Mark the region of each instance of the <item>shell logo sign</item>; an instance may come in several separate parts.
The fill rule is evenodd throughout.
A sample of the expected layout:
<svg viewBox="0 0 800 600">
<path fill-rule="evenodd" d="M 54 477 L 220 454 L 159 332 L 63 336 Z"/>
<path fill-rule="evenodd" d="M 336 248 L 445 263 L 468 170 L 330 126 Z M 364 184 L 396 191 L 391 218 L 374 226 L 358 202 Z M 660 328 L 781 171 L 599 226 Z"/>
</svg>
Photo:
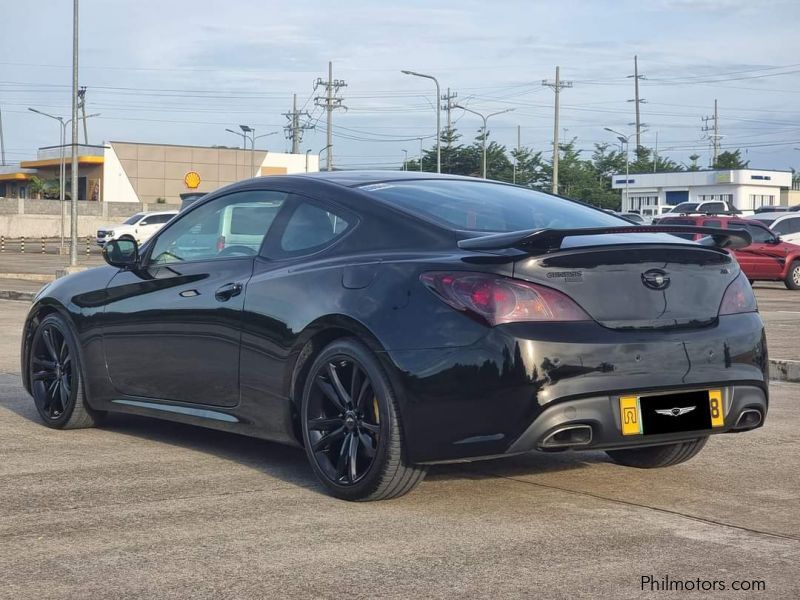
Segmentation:
<svg viewBox="0 0 800 600">
<path fill-rule="evenodd" d="M 184 178 L 184 182 L 188 189 L 197 189 L 201 181 L 201 179 L 198 173 L 194 171 L 190 171 L 185 174 Z"/>
</svg>

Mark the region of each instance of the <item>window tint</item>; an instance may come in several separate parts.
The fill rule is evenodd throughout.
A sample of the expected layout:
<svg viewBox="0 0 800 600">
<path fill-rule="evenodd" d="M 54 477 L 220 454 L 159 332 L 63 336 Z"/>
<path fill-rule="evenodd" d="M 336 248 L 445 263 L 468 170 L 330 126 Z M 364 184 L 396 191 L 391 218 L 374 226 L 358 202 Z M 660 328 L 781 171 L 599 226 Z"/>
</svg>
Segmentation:
<svg viewBox="0 0 800 600">
<path fill-rule="evenodd" d="M 143 213 L 137 213 L 127 219 L 123 222 L 123 224 L 130 225 L 132 225 L 136 223 L 143 217 Z"/>
<path fill-rule="evenodd" d="M 231 211 L 230 234 L 258 235 L 267 230 L 274 219 L 280 206 L 267 206 L 259 205 L 253 206 L 245 205 L 243 206 L 232 206 Z"/>
<path fill-rule="evenodd" d="M 767 229 L 757 225 L 753 225 L 737 222 L 730 222 L 728 225 L 729 229 L 745 229 L 750 233 L 753 243 L 767 243 L 773 239 L 773 234 Z"/>
<path fill-rule="evenodd" d="M 791 234 L 800 232 L 800 218 L 792 218 L 780 221 L 774 228 L 775 231 L 780 234 Z"/>
<path fill-rule="evenodd" d="M 310 203 L 303 203 L 297 207 L 288 221 L 281 239 L 280 246 L 284 252 L 298 252 L 304 250 L 315 249 L 328 243 L 346 231 L 350 223 L 341 216 Z"/>
<path fill-rule="evenodd" d="M 150 225 L 159 224 L 163 224 L 169 221 L 174 215 L 172 214 L 162 214 L 158 215 L 151 215 L 145 219 L 147 224 Z"/>
<path fill-rule="evenodd" d="M 719 220 L 714 219 L 710 220 L 704 220 L 702 224 L 703 226 L 710 227 L 715 227 L 719 228 L 722 226 L 722 222 Z"/>
<path fill-rule="evenodd" d="M 259 191 L 246 191 L 226 195 L 183 215 L 159 234 L 151 253 L 151 261 L 158 264 L 194 260 L 209 260 L 239 256 L 253 256 L 257 254 L 270 226 L 288 194 L 281 192 Z"/>
<path fill-rule="evenodd" d="M 686 202 L 677 205 L 669 212 L 679 213 L 686 212 L 690 212 L 694 211 L 697 207 L 699 203 L 692 203 Z"/>
<path fill-rule="evenodd" d="M 726 208 L 724 203 L 718 202 L 708 202 L 699 207 L 704 212 L 724 211 Z"/>
<path fill-rule="evenodd" d="M 424 217 L 431 218 L 456 229 L 476 231 L 507 232 L 528 229 L 554 228 L 559 229 L 633 225 L 628 221 L 581 204 L 527 189 L 478 181 L 446 180 L 418 180 L 365 185 L 360 189 L 387 203 Z"/>
</svg>

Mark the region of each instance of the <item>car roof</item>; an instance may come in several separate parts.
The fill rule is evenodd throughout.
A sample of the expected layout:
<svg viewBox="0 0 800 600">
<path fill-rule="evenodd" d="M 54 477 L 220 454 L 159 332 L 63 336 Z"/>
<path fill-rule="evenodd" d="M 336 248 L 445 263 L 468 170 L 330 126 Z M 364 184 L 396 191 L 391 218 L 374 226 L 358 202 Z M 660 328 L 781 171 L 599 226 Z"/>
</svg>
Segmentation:
<svg viewBox="0 0 800 600">
<path fill-rule="evenodd" d="M 387 171 L 323 171 L 297 174 L 296 177 L 327 181 L 348 187 L 354 187 L 391 181 L 414 180 L 457 180 L 477 182 L 500 183 L 471 177 L 414 171 Z"/>
<path fill-rule="evenodd" d="M 179 212 L 176 210 L 172 210 L 168 211 L 144 211 L 140 213 L 135 213 L 137 214 L 150 215 L 171 214 L 176 214 Z"/>
</svg>

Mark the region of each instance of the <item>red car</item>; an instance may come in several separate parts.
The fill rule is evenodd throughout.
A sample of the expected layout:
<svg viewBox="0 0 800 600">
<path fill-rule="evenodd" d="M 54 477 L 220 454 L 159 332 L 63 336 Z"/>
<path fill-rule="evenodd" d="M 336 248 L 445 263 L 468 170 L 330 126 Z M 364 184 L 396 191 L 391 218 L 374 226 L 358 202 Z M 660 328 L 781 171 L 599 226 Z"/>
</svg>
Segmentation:
<svg viewBox="0 0 800 600">
<path fill-rule="evenodd" d="M 723 228 L 736 228 L 748 230 L 752 238 L 752 244 L 745 248 L 732 251 L 749 281 L 763 280 L 770 281 L 783 281 L 787 288 L 793 290 L 800 290 L 800 246 L 782 241 L 780 237 L 758 221 L 733 217 L 700 215 L 684 215 L 672 217 L 666 216 L 659 220 L 659 225 L 688 225 Z M 679 238 L 698 239 L 703 235 L 680 234 Z"/>
</svg>

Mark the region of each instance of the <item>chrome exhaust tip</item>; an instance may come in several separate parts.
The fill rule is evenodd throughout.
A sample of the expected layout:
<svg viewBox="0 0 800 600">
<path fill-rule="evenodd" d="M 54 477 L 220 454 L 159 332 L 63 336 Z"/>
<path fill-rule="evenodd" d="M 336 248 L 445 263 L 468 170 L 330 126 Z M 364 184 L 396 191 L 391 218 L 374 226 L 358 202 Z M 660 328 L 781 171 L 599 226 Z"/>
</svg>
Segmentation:
<svg viewBox="0 0 800 600">
<path fill-rule="evenodd" d="M 565 448 L 589 445 L 592 442 L 593 434 L 592 426 L 581 424 L 561 427 L 548 434 L 542 441 L 540 445 L 543 448 Z"/>
<path fill-rule="evenodd" d="M 759 426 L 762 421 L 762 412 L 756 409 L 745 409 L 740 414 L 734 426 L 734 429 L 751 429 Z"/>
</svg>

